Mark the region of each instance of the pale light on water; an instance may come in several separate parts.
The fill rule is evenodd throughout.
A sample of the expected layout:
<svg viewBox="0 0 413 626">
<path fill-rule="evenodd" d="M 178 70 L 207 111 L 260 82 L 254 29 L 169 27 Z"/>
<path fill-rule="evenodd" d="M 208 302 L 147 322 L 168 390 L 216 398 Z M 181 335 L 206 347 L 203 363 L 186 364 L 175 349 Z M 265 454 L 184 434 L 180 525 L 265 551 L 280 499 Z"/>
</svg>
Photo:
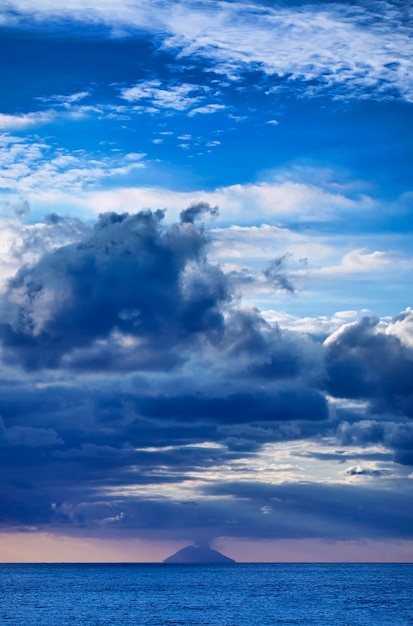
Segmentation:
<svg viewBox="0 0 413 626">
<path fill-rule="evenodd" d="M 16 565 L 0 565 L 0 623 L 12 626 L 56 626 L 89 624 L 93 626 L 168 625 L 195 626 L 258 626 L 303 624 L 309 626 L 413 626 L 413 564 L 268 564 L 208 565 L 198 566 L 94 564 L 90 565 Z"/>
</svg>

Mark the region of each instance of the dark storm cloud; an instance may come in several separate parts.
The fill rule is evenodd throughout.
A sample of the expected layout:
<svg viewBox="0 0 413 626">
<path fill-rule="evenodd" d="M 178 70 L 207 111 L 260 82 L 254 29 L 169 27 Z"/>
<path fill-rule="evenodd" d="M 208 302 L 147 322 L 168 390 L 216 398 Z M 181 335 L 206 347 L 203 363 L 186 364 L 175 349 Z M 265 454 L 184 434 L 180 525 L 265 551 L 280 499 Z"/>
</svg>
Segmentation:
<svg viewBox="0 0 413 626">
<path fill-rule="evenodd" d="M 171 417 L 185 419 L 208 419 L 221 424 L 229 423 L 289 421 L 294 420 L 322 420 L 328 418 L 328 413 L 325 398 L 320 393 L 307 389 L 294 388 L 289 390 L 285 389 L 277 393 L 272 394 L 257 392 L 253 395 L 248 393 L 243 393 L 221 397 L 208 397 L 194 396 L 145 398 L 141 404 L 142 414 L 149 417 Z"/>
<path fill-rule="evenodd" d="M 377 317 L 364 317 L 359 321 L 346 325 L 326 341 L 327 390 L 334 396 L 369 400 L 373 411 L 380 413 L 389 411 L 413 417 L 413 349 L 404 343 L 400 337 L 381 329 Z M 393 325 L 399 320 L 395 319 Z"/>
<path fill-rule="evenodd" d="M 0 446 L 4 445 L 13 446 L 35 447 L 50 446 L 55 445 L 59 443 L 63 443 L 54 430 L 50 429 L 39 428 L 15 426 L 8 428 L 5 427 L 3 419 L 0 416 Z"/>
<path fill-rule="evenodd" d="M 273 415 L 263 415 L 259 397 L 209 399 L 203 398 L 180 398 L 153 397 L 123 392 L 117 383 L 104 390 L 96 386 L 89 389 L 54 385 L 42 389 L 23 387 L 2 392 L 1 407 L 4 416 L 0 433 L 2 489 L 4 497 L 0 509 L 3 522 L 8 519 L 9 499 L 27 502 L 42 494 L 51 501 L 71 499 L 77 502 L 87 502 L 103 489 L 185 482 L 193 472 L 207 475 L 208 470 L 241 458 L 245 459 L 265 442 L 281 438 L 275 425 L 280 418 L 286 438 L 305 432 L 305 416 L 316 420 L 325 416 L 325 402 L 312 393 L 316 404 L 310 405 L 310 396 L 296 394 L 295 402 L 307 403 L 310 408 L 300 410 L 283 399 L 285 414 L 277 415 L 283 406 L 277 408 L 277 396 L 273 397 Z M 241 438 L 234 429 L 229 439 L 224 423 L 237 424 Z M 288 424 L 297 417 L 301 427 L 295 426 L 292 433 Z M 264 417 L 265 427 L 250 425 Z M 250 407 L 250 421 L 246 421 L 245 412 Z M 270 411 L 268 398 L 264 411 Z M 216 445 L 203 446 L 206 441 Z"/>
<path fill-rule="evenodd" d="M 128 496 L 92 495 L 82 503 L 66 492 L 66 500 L 49 502 L 40 494 L 32 513 L 40 527 L 45 525 L 56 531 L 64 529 L 67 533 L 133 535 L 157 538 L 190 538 L 225 536 L 258 539 L 302 538 L 315 537 L 334 540 L 359 539 L 367 536 L 372 539 L 412 538 L 413 513 L 409 504 L 411 489 L 393 491 L 368 488 L 356 485 L 327 485 L 311 483 L 301 484 L 295 483 L 276 485 L 254 482 L 210 483 L 205 489 L 208 497 L 202 496 L 189 502 L 152 496 Z M 8 510 L 9 520 L 24 518 L 26 523 L 31 523 L 27 503 L 21 502 Z"/>
<path fill-rule="evenodd" d="M 125 532 L 188 537 L 188 528 L 202 536 L 228 535 L 269 538 L 291 536 L 351 537 L 390 532 L 386 513 L 381 514 L 379 492 L 351 491 L 338 486 L 292 486 L 250 485 L 213 485 L 218 468 L 230 468 L 233 476 L 268 443 L 335 436 L 351 460 L 350 447 L 379 444 L 392 451 L 398 464 L 412 463 L 412 431 L 406 417 L 410 400 L 410 350 L 400 336 L 384 332 L 372 318 L 344 327 L 322 346 L 301 333 L 287 332 L 267 323 L 257 309 L 241 308 L 230 276 L 207 260 L 209 236 L 198 220 L 215 211 L 202 202 L 183 211 L 178 224 L 164 224 L 163 211 L 102 215 L 94 227 L 53 216 L 48 218 L 43 249 L 40 234 L 25 238 L 20 259 L 27 259 L 33 249 L 37 262 L 23 265 L 2 295 L 0 331 L 5 376 L 0 381 L 0 481 L 1 487 L 0 522 L 4 528 L 30 524 L 49 529 L 64 527 L 66 532 Z M 333 395 L 368 401 L 367 414 L 344 408 L 330 412 L 325 390 Z M 188 481 L 196 484 L 191 493 L 196 503 L 187 507 L 173 497 L 155 497 L 156 489 L 184 488 Z M 367 453 L 358 461 L 372 481 L 385 479 L 383 473 L 362 464 L 370 459 Z M 395 536 L 406 536 L 403 520 L 410 519 L 403 509 L 393 531 Z M 403 316 L 393 321 L 393 328 L 406 332 L 412 319 Z M 372 501 L 372 514 L 358 513 L 364 494 Z M 270 267 L 268 279 L 279 281 L 282 261 Z"/>
<path fill-rule="evenodd" d="M 366 446 L 370 444 L 381 444 L 394 451 L 394 460 L 402 465 L 413 465 L 413 422 L 409 421 L 391 421 L 364 420 L 352 424 L 345 422 L 340 424 L 337 435 L 342 444 L 347 446 L 352 445 L 357 445 Z"/>
<path fill-rule="evenodd" d="M 389 537 L 397 537 L 412 538 L 413 511 L 409 503 L 412 493 L 412 487 L 393 491 L 386 489 L 368 488 L 359 486 L 316 483 L 286 483 L 278 485 L 250 482 L 235 482 L 210 485 L 204 489 L 207 493 L 236 499 L 232 511 L 239 509 L 254 511 L 268 511 L 263 514 L 264 521 L 257 522 L 257 532 L 266 537 L 308 537 L 312 536 L 348 539 L 366 536 L 378 538 Z"/>
<path fill-rule="evenodd" d="M 171 502 L 134 500 L 119 494 L 128 489 L 184 484 L 194 474 L 207 477 L 210 470 L 255 454 L 265 442 L 306 432 L 307 424 L 319 424 L 328 420 L 327 401 L 311 384 L 321 366 L 320 353 L 312 345 L 268 325 L 257 310 L 240 310 L 229 278 L 207 261 L 208 236 L 195 220 L 210 212 L 209 206 L 201 203 L 182 212 L 179 224 L 164 225 L 162 212 L 101 216 L 95 227 L 79 229 L 74 241 L 46 251 L 35 264 L 23 266 L 10 282 L 3 298 L 1 330 L 4 360 L 10 371 L 26 368 L 25 377 L 0 381 L 2 503 L 0 517 L 3 526 L 26 524 L 75 526 L 89 529 L 117 525 L 138 530 L 154 527 L 151 510 L 174 517 L 173 532 L 178 532 L 181 507 Z M 220 511 L 205 519 L 204 507 L 195 519 L 182 517 L 181 524 L 212 527 L 228 515 L 223 504 L 207 505 Z M 47 222 L 55 227 L 61 224 L 56 215 Z M 119 501 L 126 512 L 116 510 Z M 109 488 L 118 495 L 106 495 Z"/>
<path fill-rule="evenodd" d="M 23 267 L 10 282 L 5 302 L 6 313 L 0 326 L 0 332 L 9 362 L 20 360 L 27 369 L 53 368 L 58 366 L 63 356 L 103 339 L 109 339 L 114 331 L 138 337 L 143 345 L 139 350 L 142 356 L 146 349 L 152 353 L 147 356 L 152 367 L 165 367 L 165 361 L 176 362 L 172 353 L 178 343 L 182 350 L 187 342 L 195 342 L 200 335 L 211 340 L 219 338 L 223 328 L 222 306 L 230 299 L 227 282 L 218 268 L 209 265 L 205 259 L 206 239 L 202 229 L 194 227 L 193 219 L 207 208 L 194 206 L 189 209 L 191 218 L 184 218 L 182 224 L 161 229 L 162 212 L 144 212 L 134 215 L 105 214 L 101 216 L 92 232 L 75 243 L 64 246 L 42 257 L 36 265 Z M 102 362 L 109 360 L 103 349 Z"/>
<path fill-rule="evenodd" d="M 361 455 L 364 461 L 391 461 L 393 458 L 393 454 L 389 452 L 368 452 L 364 451 L 362 454 L 343 450 L 337 450 L 333 452 L 321 452 L 313 451 L 309 452 L 305 451 L 296 453 L 298 457 L 321 460 L 322 461 L 336 461 L 341 464 L 348 462 L 350 460 L 359 460 Z"/>
<path fill-rule="evenodd" d="M 387 326 L 383 327 L 375 317 L 365 317 L 358 321 L 344 326 L 325 342 L 326 380 L 326 390 L 334 396 L 366 401 L 366 407 L 351 416 L 351 412 L 342 412 L 342 421 L 337 430 L 337 436 L 343 446 L 381 444 L 394 451 L 394 460 L 403 465 L 413 465 L 413 426 L 410 420 L 413 416 L 413 351 L 410 339 L 413 329 L 413 314 L 409 309 L 394 318 Z"/>
</svg>

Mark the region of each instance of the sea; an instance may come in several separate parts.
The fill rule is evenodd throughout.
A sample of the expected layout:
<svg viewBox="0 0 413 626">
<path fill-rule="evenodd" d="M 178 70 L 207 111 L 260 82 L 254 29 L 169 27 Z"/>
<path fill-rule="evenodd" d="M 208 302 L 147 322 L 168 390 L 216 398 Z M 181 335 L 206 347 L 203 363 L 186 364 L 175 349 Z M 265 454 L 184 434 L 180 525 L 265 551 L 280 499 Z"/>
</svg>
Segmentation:
<svg viewBox="0 0 413 626">
<path fill-rule="evenodd" d="M 0 569 L 0 624 L 11 626 L 62 626 L 67 625 L 114 626 L 172 625 L 193 626 L 256 626 L 277 625 L 336 626 L 413 626 L 413 564 L 251 564 L 217 565 L 107 564 L 1 564 Z"/>
</svg>

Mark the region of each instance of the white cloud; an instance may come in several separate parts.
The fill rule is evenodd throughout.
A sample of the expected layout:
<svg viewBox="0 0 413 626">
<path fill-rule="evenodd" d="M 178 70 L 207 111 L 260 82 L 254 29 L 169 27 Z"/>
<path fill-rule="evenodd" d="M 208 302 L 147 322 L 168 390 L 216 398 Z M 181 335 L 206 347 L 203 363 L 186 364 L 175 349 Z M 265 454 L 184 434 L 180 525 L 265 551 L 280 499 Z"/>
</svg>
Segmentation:
<svg viewBox="0 0 413 626">
<path fill-rule="evenodd" d="M 261 279 L 251 282 L 250 278 L 243 286 L 244 290 L 274 291 L 274 287 L 270 285 L 262 273 L 275 258 L 285 257 L 283 272 L 294 280 L 298 286 L 296 278 L 297 271 L 308 266 L 316 266 L 330 264 L 337 253 L 337 248 L 342 248 L 343 243 L 332 242 L 314 233 L 302 232 L 283 227 L 267 224 L 253 226 L 243 226 L 233 225 L 229 227 L 212 227 L 211 232 L 211 258 L 220 263 L 229 271 L 236 272 L 242 280 L 242 275 L 247 267 L 251 279 L 251 272 Z"/>
<path fill-rule="evenodd" d="M 366 310 L 357 311 L 357 310 L 338 311 L 332 315 L 322 315 L 315 317 L 301 317 L 287 313 L 283 311 L 271 310 L 261 311 L 264 318 L 269 324 L 277 324 L 285 329 L 315 336 L 328 336 L 343 326 L 343 324 L 355 321 L 364 315 L 371 314 L 371 312 Z"/>
<path fill-rule="evenodd" d="M 52 122 L 56 116 L 56 111 L 48 110 L 50 111 L 28 112 L 30 113 L 12 115 L 0 113 L 0 130 L 23 130 L 41 124 L 46 124 Z"/>
<path fill-rule="evenodd" d="M 33 137 L 22 138 L 5 133 L 0 135 L 0 188 L 22 194 L 30 194 L 31 203 L 48 210 L 58 202 L 89 214 L 105 211 L 135 211 L 145 207 L 168 209 L 168 219 L 176 219 L 181 209 L 195 202 L 205 201 L 220 208 L 219 224 L 236 224 L 241 227 L 263 223 L 274 224 L 291 221 L 326 222 L 342 213 L 350 215 L 356 211 L 369 211 L 373 203 L 368 196 L 354 197 L 354 188 L 322 180 L 315 185 L 299 180 L 296 170 L 290 173 L 293 180 L 288 180 L 288 173 L 284 172 L 281 177 L 272 181 L 252 184 L 236 184 L 209 190 L 178 191 L 159 187 L 113 186 L 108 189 L 97 188 L 110 178 L 126 176 L 134 170 L 145 166 L 144 153 L 136 152 L 125 154 L 115 150 L 108 157 L 79 150 L 71 152 Z M 220 144 L 218 140 L 206 142 L 208 147 L 215 148 Z M 233 230 L 232 235 L 242 238 L 241 230 Z"/>
<path fill-rule="evenodd" d="M 397 337 L 407 346 L 413 350 L 413 312 L 411 308 L 407 306 L 406 310 L 401 313 L 393 319 L 391 321 L 388 325 L 386 329 L 386 334 L 393 335 Z"/>
<path fill-rule="evenodd" d="M 198 107 L 194 109 L 189 112 L 189 116 L 192 117 L 197 114 L 212 114 L 222 110 L 226 109 L 226 105 L 214 104 L 207 104 L 207 105 L 200 107 Z"/>
<path fill-rule="evenodd" d="M 406 100 L 413 101 L 413 40 L 405 9 L 385 0 L 372 0 L 362 6 L 343 3 L 317 3 L 294 6 L 268 6 L 243 2 L 198 3 L 194 0 L 143 0 L 131 3 L 124 0 L 91 0 L 86 5 L 80 0 L 57 5 L 51 0 L 11 0 L 1 16 L 5 23 L 19 19 L 9 9 L 31 16 L 35 21 L 49 21 L 56 18 L 73 18 L 89 23 L 105 23 L 112 28 L 112 35 L 124 35 L 137 28 L 155 33 L 164 47 L 178 50 L 181 56 L 202 57 L 218 70 L 234 78 L 245 68 L 258 67 L 268 74 L 287 76 L 292 80 L 321 81 L 306 90 L 310 95 L 326 88 L 338 97 L 394 97 L 394 89 Z"/>
<path fill-rule="evenodd" d="M 125 161 L 140 161 L 147 155 L 144 153 L 138 153 L 132 152 L 134 153 L 127 153 L 124 158 L 127 160 Z"/>
<path fill-rule="evenodd" d="M 70 96 L 66 98 L 65 102 L 61 101 L 61 108 L 17 114 L 6 114 L 0 113 L 0 131 L 22 131 L 37 126 L 51 123 L 58 119 L 82 120 L 94 114 L 98 119 L 111 118 L 123 119 L 125 115 L 125 107 L 86 105 L 80 105 L 74 104 L 76 100 L 71 101 Z M 82 94 L 74 94 L 75 97 Z"/>
<path fill-rule="evenodd" d="M 229 75 L 235 75 L 246 66 L 259 67 L 266 73 L 308 81 L 322 79 L 322 86 L 358 98 L 367 96 L 367 89 L 382 97 L 393 87 L 399 90 L 402 96 L 408 100 L 413 100 L 412 62 L 413 46 L 410 31 L 390 2 L 370 2 L 371 9 L 339 4 L 323 4 L 294 7 L 264 7 L 240 2 L 220 4 L 220 10 L 199 8 L 194 3 L 177 3 L 169 18 L 171 37 L 164 42 L 166 46 L 179 48 L 188 56 L 198 55 L 214 61 L 220 70 Z M 321 86 L 312 86 L 315 94 Z"/>
<path fill-rule="evenodd" d="M 319 222 L 328 221 L 341 212 L 348 213 L 370 209 L 371 200 L 365 197 L 354 199 L 320 186 L 289 181 L 240 185 L 240 184 L 217 188 L 211 191 L 198 190 L 183 192 L 155 187 L 141 187 L 119 188 L 85 193 L 72 200 L 92 212 L 106 210 L 120 211 L 138 209 L 142 207 L 168 208 L 168 217 L 174 220 L 181 209 L 194 202 L 204 201 L 220 208 L 220 223 L 246 225 L 261 223 L 278 223 L 284 220 L 309 220 Z M 48 190 L 47 184 L 41 191 Z"/>
<path fill-rule="evenodd" d="M 107 178 L 126 175 L 134 170 L 145 166 L 143 160 L 145 153 L 116 154 L 99 158 L 80 150 L 72 153 L 30 137 L 24 139 L 8 134 L 2 134 L 0 138 L 0 189 L 7 190 L 22 194 L 35 194 L 41 190 L 45 191 L 56 190 L 71 195 L 88 188 Z"/>
<path fill-rule="evenodd" d="M 386 271 L 399 269 L 404 266 L 412 267 L 412 260 L 403 259 L 393 253 L 382 251 L 377 251 L 370 252 L 365 249 L 354 249 L 344 255 L 338 265 L 327 266 L 311 270 L 307 273 L 312 277 L 341 277 L 362 274 L 380 273 L 380 278 L 382 277 L 382 273 Z"/>
<path fill-rule="evenodd" d="M 332 309 L 377 309 L 380 305 L 383 313 L 396 310 L 406 305 L 405 286 L 413 278 L 413 258 L 408 248 L 408 234 L 402 239 L 389 239 L 387 235 L 379 237 L 362 233 L 358 236 L 351 233 L 323 232 L 318 229 L 303 229 L 296 226 L 297 219 L 292 219 L 289 227 L 276 226 L 281 223 L 288 224 L 290 220 L 285 216 L 274 216 L 271 222 L 247 226 L 232 225 L 224 227 L 211 224 L 211 259 L 220 263 L 227 272 L 232 272 L 244 299 L 253 305 L 268 311 L 269 319 L 276 321 L 279 309 L 275 312 L 271 309 L 285 307 L 288 312 L 300 313 L 301 322 L 289 318 L 288 325 L 297 329 L 308 327 L 308 332 L 324 333 L 330 326 Z M 274 259 L 281 259 L 279 272 L 294 288 L 299 297 L 280 294 L 276 282 L 269 280 L 264 273 Z M 328 313 L 328 317 L 314 318 L 308 316 L 319 313 Z M 397 245 L 406 249 L 404 253 L 393 252 Z M 333 328 L 345 322 L 333 320 Z M 400 333 L 406 322 L 398 321 Z M 384 249 L 380 250 L 374 249 L 378 242 Z M 336 216 L 340 216 L 340 209 L 336 209 Z M 366 248 L 357 247 L 362 242 Z M 396 297 L 399 303 L 394 309 Z"/>
<path fill-rule="evenodd" d="M 147 81 L 142 81 L 133 87 L 121 90 L 121 96 L 129 102 L 146 101 L 153 107 L 157 109 L 170 109 L 178 111 L 183 111 L 196 105 L 204 99 L 205 95 L 205 88 L 196 85 L 183 83 L 175 85 L 164 85 L 158 80 L 151 80 Z"/>
<path fill-rule="evenodd" d="M 37 100 L 44 102 L 51 103 L 55 105 L 59 105 L 63 107 L 68 108 L 72 105 L 82 100 L 90 95 L 92 93 L 89 91 L 82 91 L 71 94 L 61 95 L 55 95 L 48 97 L 38 97 Z"/>
<path fill-rule="evenodd" d="M 35 263 L 45 253 L 76 240 L 87 228 L 84 223 L 78 220 L 63 219 L 45 222 L 24 223 L 17 217 L 11 215 L 0 217 L 0 291 L 5 288 L 7 279 L 13 276 L 22 265 Z M 3 207 L 12 209 L 16 207 L 7 206 Z"/>
</svg>

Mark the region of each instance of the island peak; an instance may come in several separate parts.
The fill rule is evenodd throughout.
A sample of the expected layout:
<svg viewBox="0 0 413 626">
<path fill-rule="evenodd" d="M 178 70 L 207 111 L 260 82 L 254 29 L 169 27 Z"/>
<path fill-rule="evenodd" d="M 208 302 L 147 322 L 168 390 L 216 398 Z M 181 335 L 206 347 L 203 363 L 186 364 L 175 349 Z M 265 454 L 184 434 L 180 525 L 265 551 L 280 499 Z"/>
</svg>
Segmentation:
<svg viewBox="0 0 413 626">
<path fill-rule="evenodd" d="M 216 564 L 235 563 L 234 560 L 213 549 L 205 545 L 191 545 L 183 548 L 164 560 L 163 563 L 168 564 Z"/>
</svg>

